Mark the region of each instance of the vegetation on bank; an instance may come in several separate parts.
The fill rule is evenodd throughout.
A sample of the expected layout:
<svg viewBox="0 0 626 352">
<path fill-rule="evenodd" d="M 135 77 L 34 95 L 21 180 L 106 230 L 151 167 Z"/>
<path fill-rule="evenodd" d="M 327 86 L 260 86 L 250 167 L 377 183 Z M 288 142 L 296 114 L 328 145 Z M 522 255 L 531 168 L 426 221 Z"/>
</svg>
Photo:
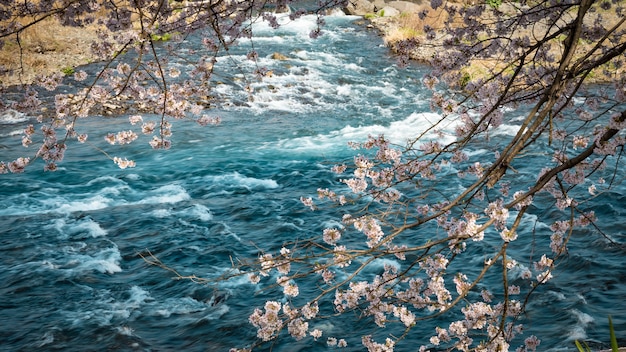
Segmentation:
<svg viewBox="0 0 626 352">
<path fill-rule="evenodd" d="M 80 28 L 64 26 L 55 18 L 50 17 L 26 29 L 18 36 L 3 38 L 4 45 L 0 48 L 0 86 L 32 83 L 37 75 L 50 75 L 60 71 L 67 76 L 66 68 L 75 67 L 95 61 L 99 59 L 89 51 L 91 44 L 99 40 L 98 33 L 102 28 L 96 25 L 90 25 Z M 385 10 L 364 14 L 363 18 L 371 22 L 382 34 L 385 44 L 393 51 L 397 51 L 402 42 L 414 40 L 421 45 L 410 53 L 410 59 L 427 63 L 436 50 L 441 50 L 444 37 L 430 38 L 423 28 L 432 28 L 443 33 L 444 24 L 449 16 L 443 7 L 434 11 L 426 1 L 411 11 L 405 11 L 396 16 L 385 16 Z M 469 79 L 488 75 L 499 63 L 498 58 L 494 56 L 494 60 L 474 59 L 470 68 L 466 68 L 462 74 L 464 78 L 459 82 L 462 87 Z M 595 69 L 590 75 L 590 82 L 608 82 L 624 74 L 624 67 L 615 67 L 611 62 Z M 620 19 L 614 12 L 605 11 L 601 14 L 609 20 L 602 23 L 607 29 L 616 24 Z M 152 34 L 152 41 L 169 41 L 175 33 Z M 494 2 L 491 6 L 498 7 L 503 11 L 514 11 L 509 4 L 503 5 L 499 2 Z M 586 52 L 594 43 L 581 40 L 582 52 Z M 454 22 L 459 26 L 463 25 L 462 20 L 458 19 Z M 419 14 L 424 11 L 429 11 L 427 17 Z M 471 5 L 459 3 L 458 6 L 466 7 Z M 556 46 L 553 50 L 562 50 Z M 483 21 L 491 21 L 489 17 Z"/>
<path fill-rule="evenodd" d="M 391 50 L 397 52 L 402 50 L 401 46 L 408 41 L 417 41 L 420 45 L 409 54 L 411 59 L 422 62 L 429 62 L 436 51 L 445 50 L 444 41 L 447 35 L 445 29 L 450 16 L 444 8 L 433 9 L 428 2 L 425 2 L 409 12 L 401 12 L 398 16 L 386 17 L 377 15 L 363 16 L 381 31 L 384 41 Z M 501 58 L 496 53 L 491 59 L 477 58 L 470 59 L 471 65 L 462 71 L 463 80 L 459 82 L 461 87 L 468 80 L 480 77 L 487 77 L 495 71 L 503 67 Z M 587 83 L 611 82 L 625 74 L 624 66 L 619 67 L 610 62 L 599 66 L 589 73 Z M 615 11 L 600 10 L 603 19 L 602 26 L 607 30 L 615 26 L 619 26 L 623 20 L 623 16 L 619 16 Z M 513 15 L 523 9 L 522 5 L 516 7 L 510 3 L 504 4 L 498 0 L 489 0 L 486 5 L 496 8 L 500 11 Z M 580 38 L 578 45 L 576 60 L 587 54 L 598 43 Z M 451 21 L 452 27 L 461 27 L 465 25 L 458 12 Z M 520 28 L 516 37 L 520 38 L 531 33 L 531 28 Z M 554 56 L 563 51 L 563 46 L 554 45 L 550 51 Z M 494 17 L 486 16 L 477 18 L 479 22 L 490 23 L 495 21 Z M 454 3 L 453 6 L 460 8 L 466 8 L 485 5 L 470 5 L 463 3 Z M 597 13 L 586 20 L 590 26 L 594 22 Z M 478 35 L 487 38 L 487 34 L 483 33 Z M 569 16 L 575 16 L 574 12 Z M 565 38 L 561 36 L 560 41 Z M 423 15 L 426 11 L 428 15 Z"/>
<path fill-rule="evenodd" d="M 97 26 L 91 25 L 81 28 L 64 26 L 55 18 L 49 17 L 29 27 L 19 34 L 6 37 L 1 39 L 4 45 L 0 46 L 0 85 L 5 86 L 32 83 L 38 75 L 50 75 L 60 72 L 66 74 L 64 70 L 69 67 L 75 67 L 99 60 L 96 56 L 92 54 L 89 48 L 93 42 L 98 41 Z"/>
</svg>

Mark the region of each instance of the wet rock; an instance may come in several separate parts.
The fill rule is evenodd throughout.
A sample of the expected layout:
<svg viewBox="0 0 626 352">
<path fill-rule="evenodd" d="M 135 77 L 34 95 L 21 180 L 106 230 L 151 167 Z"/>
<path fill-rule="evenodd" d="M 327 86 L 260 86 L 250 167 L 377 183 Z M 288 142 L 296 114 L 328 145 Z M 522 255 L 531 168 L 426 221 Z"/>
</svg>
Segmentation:
<svg viewBox="0 0 626 352">
<path fill-rule="evenodd" d="M 368 13 L 373 13 L 375 7 L 373 3 L 367 0 L 350 0 L 347 6 L 344 10 L 347 14 L 352 15 L 362 16 Z"/>
<path fill-rule="evenodd" d="M 283 60 L 288 60 L 288 57 L 283 54 L 276 52 L 274 52 L 271 56 L 272 59 L 276 60 L 285 61 Z"/>
</svg>

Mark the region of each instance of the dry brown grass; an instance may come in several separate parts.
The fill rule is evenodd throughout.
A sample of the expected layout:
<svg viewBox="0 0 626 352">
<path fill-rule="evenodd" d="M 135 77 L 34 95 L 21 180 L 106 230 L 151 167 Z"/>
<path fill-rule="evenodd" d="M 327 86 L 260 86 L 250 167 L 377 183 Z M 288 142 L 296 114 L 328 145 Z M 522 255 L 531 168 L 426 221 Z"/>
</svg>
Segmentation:
<svg viewBox="0 0 626 352">
<path fill-rule="evenodd" d="M 78 66 L 98 59 L 91 54 L 89 47 L 92 42 L 98 40 L 95 26 L 84 28 L 63 27 L 56 19 L 48 18 L 25 30 L 19 35 L 19 46 L 15 35 L 1 39 L 6 44 L 0 51 L 0 64 L 4 69 L 0 74 L 0 85 L 11 85 L 25 83 L 31 83 L 37 74 L 47 75 L 59 72 L 64 68 Z M 433 11 L 426 1 L 413 12 L 405 12 L 395 17 L 376 18 L 371 21 L 383 31 L 384 42 L 389 46 L 393 48 L 393 43 L 410 38 L 416 38 L 424 45 L 414 53 L 413 58 L 419 60 L 426 60 L 433 55 L 438 43 L 426 41 L 423 29 L 426 25 L 436 29 L 441 28 L 448 15 L 442 10 Z M 492 64 L 486 60 L 482 60 L 474 64 L 470 74 L 473 76 L 482 72 L 487 72 Z M 429 10 L 429 14 L 424 20 L 420 19 L 417 13 L 425 9 Z M 594 74 L 596 80 L 606 80 L 601 71 L 597 70 Z M 609 26 L 620 19 L 610 16 L 605 25 Z M 603 12 L 603 15 L 610 15 L 610 12 Z M 615 74 L 623 74 L 623 70 Z"/>
<path fill-rule="evenodd" d="M 77 66 L 103 59 L 92 54 L 90 48 L 91 44 L 99 40 L 97 30 L 103 26 L 94 24 L 79 28 L 63 26 L 58 20 L 51 16 L 20 32 L 18 43 L 18 37 L 14 35 L 0 39 L 5 45 L 0 51 L 0 86 L 32 83 L 37 75 L 49 75 L 59 72 L 65 68 L 73 68 Z M 18 19 L 20 24 L 25 25 L 35 22 L 40 18 L 34 17 Z M 137 13 L 133 12 L 131 20 L 135 29 L 140 29 Z M 109 16 L 103 8 L 93 14 L 97 18 Z"/>
<path fill-rule="evenodd" d="M 49 75 L 60 71 L 64 68 L 77 66 L 97 60 L 91 53 L 90 48 L 91 43 L 97 40 L 96 26 L 91 26 L 84 28 L 79 28 L 62 26 L 55 18 L 47 18 L 38 23 L 23 30 L 19 35 L 13 35 L 3 38 L 4 46 L 0 51 L 0 65 L 4 67 L 0 75 L 0 84 L 4 86 L 32 83 L 36 75 Z M 23 23 L 30 19 L 23 19 Z"/>
<path fill-rule="evenodd" d="M 397 25 L 390 29 L 384 38 L 386 44 L 394 43 L 399 41 L 413 38 L 418 37 L 423 35 L 423 22 L 421 21 L 416 13 L 403 13 L 398 16 L 397 21 L 396 20 Z"/>
<path fill-rule="evenodd" d="M 424 4 L 419 7 L 419 11 L 417 12 L 403 12 L 391 20 L 388 20 L 388 29 L 385 34 L 384 39 L 387 44 L 394 43 L 401 40 L 416 38 L 420 38 L 424 36 L 424 27 L 428 25 L 433 28 L 440 28 L 442 23 L 446 21 L 449 15 L 444 11 L 440 10 L 434 11 L 428 4 Z M 428 10 L 430 14 L 423 19 L 419 19 L 418 12 L 423 10 Z"/>
<path fill-rule="evenodd" d="M 419 61 L 428 61 L 434 55 L 437 50 L 441 50 L 441 38 L 433 40 L 427 40 L 423 29 L 427 25 L 440 32 L 443 27 L 443 23 L 448 19 L 448 14 L 441 9 L 434 10 L 426 3 L 420 6 L 418 10 L 410 13 L 403 13 L 393 18 L 377 18 L 372 21 L 382 30 L 385 43 L 393 49 L 395 43 L 408 39 L 417 39 L 421 46 L 411 54 L 412 58 Z M 470 66 L 462 72 L 472 77 L 483 76 L 502 67 L 502 61 L 495 57 L 491 59 L 473 59 Z M 593 71 L 588 78 L 588 82 L 604 82 L 609 81 L 624 74 L 624 68 L 616 69 L 608 65 Z M 599 10 L 604 17 L 603 26 L 610 28 L 622 19 L 616 15 L 614 10 L 610 11 Z M 576 55 L 581 58 L 596 44 L 580 41 L 578 45 Z M 535 24 L 532 37 L 543 37 L 545 28 L 539 24 Z M 563 47 L 555 43 L 552 49 L 554 54 L 559 57 Z M 503 4 L 499 9 L 504 12 L 516 13 L 513 8 L 509 8 L 507 4 Z M 428 10 L 428 15 L 422 21 L 417 13 L 423 10 Z M 592 13 L 586 19 L 590 25 L 595 19 L 596 13 Z M 455 18 L 453 25 L 462 25 L 461 18 Z M 525 35 L 525 31 L 521 30 L 516 35 Z M 605 68 L 609 68 L 609 75 L 605 74 Z M 493 18 L 484 18 L 485 21 L 493 21 Z M 622 29 L 626 24 L 622 24 Z"/>
</svg>

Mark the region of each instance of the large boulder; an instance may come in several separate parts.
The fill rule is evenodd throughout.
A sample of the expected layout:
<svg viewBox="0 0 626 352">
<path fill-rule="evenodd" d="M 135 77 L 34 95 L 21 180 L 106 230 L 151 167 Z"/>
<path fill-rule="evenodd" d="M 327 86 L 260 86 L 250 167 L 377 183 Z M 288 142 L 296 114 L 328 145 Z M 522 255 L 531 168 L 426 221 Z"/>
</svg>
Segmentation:
<svg viewBox="0 0 626 352">
<path fill-rule="evenodd" d="M 393 7 L 389 6 L 384 6 L 382 9 L 377 12 L 377 14 L 382 16 L 383 17 L 393 17 L 397 16 L 402 12 L 397 9 Z"/>
<path fill-rule="evenodd" d="M 349 0 L 347 7 L 344 8 L 345 13 L 349 15 L 353 15 L 362 16 L 369 13 L 374 13 L 383 8 L 384 6 L 384 1 L 380 0 L 376 1 L 380 3 L 379 6 L 381 7 L 377 7 L 375 3 L 367 0 Z"/>
<path fill-rule="evenodd" d="M 283 60 L 288 60 L 288 57 L 285 55 L 278 52 L 274 52 L 271 56 L 272 59 L 276 60 L 285 61 Z"/>
<path fill-rule="evenodd" d="M 350 0 L 352 1 L 348 1 L 348 5 L 344 8 L 345 13 L 349 15 L 359 15 L 361 16 L 368 12 L 369 8 L 371 7 L 371 3 L 369 1 L 365 0 Z"/>
<path fill-rule="evenodd" d="M 401 1 L 395 0 L 387 3 L 383 0 L 349 0 L 348 5 L 344 10 L 345 14 L 352 15 L 363 16 L 367 14 L 375 14 L 379 15 L 381 14 L 385 17 L 391 17 L 399 15 L 401 13 L 417 13 L 423 8 L 422 4 L 423 0 Z"/>
<path fill-rule="evenodd" d="M 396 9 L 401 13 L 418 13 L 423 7 L 418 2 L 410 1 L 392 1 L 388 3 L 387 4 L 387 5 Z"/>
</svg>

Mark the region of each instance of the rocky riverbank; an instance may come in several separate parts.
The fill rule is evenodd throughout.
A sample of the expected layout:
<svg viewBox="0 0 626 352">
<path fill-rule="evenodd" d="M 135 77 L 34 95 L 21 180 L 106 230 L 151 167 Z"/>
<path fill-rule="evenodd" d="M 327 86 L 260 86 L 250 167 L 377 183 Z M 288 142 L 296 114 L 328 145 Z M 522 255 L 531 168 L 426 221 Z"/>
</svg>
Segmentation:
<svg viewBox="0 0 626 352">
<path fill-rule="evenodd" d="M 92 54 L 90 48 L 91 43 L 98 40 L 97 26 L 91 26 L 84 28 L 65 27 L 60 25 L 56 19 L 49 18 L 23 31 L 19 37 L 13 36 L 3 38 L 4 44 L 0 50 L 0 86 L 7 86 L 32 83 L 38 75 L 46 76 L 58 73 L 71 72 L 74 67 L 93 62 L 99 59 Z M 403 13 L 416 13 L 426 7 L 420 2 L 375 0 L 371 2 L 367 0 L 351 0 L 349 5 L 344 11 L 349 14 L 364 16 L 369 22 L 371 26 L 379 30 L 384 38 L 388 38 L 397 26 L 396 18 Z"/>
<path fill-rule="evenodd" d="M 90 44 L 98 40 L 97 27 L 77 28 L 61 26 L 56 20 L 49 18 L 35 26 L 30 27 L 17 38 L 10 37 L 4 38 L 4 45 L 0 50 L 0 86 L 32 83 L 37 75 L 50 75 L 56 73 L 70 73 L 74 67 L 98 60 L 91 52 Z M 394 1 L 376 0 L 350 0 L 349 5 L 344 10 L 346 14 L 361 16 L 367 21 L 367 26 L 377 30 L 390 50 L 394 51 L 398 42 L 410 38 L 416 40 L 420 45 L 409 53 L 410 59 L 428 62 L 437 50 L 441 50 L 441 38 L 430 40 L 426 38 L 423 28 L 427 25 L 433 28 L 440 28 L 447 15 L 441 8 L 433 10 L 428 0 Z M 624 74 L 624 67 L 619 67 L 608 77 L 601 72 L 595 72 L 591 79 L 597 81 L 609 81 Z M 489 68 L 486 62 L 475 60 L 472 64 L 474 72 L 483 72 Z M 429 16 L 420 19 L 418 14 L 428 10 Z M 508 4 L 502 4 L 500 9 L 506 12 Z M 472 6 L 459 2 L 457 6 Z M 608 18 L 607 25 L 611 25 L 612 19 Z M 471 1 L 472 0 L 453 0 L 457 1 Z"/>
<path fill-rule="evenodd" d="M 81 28 L 61 26 L 57 19 L 47 18 L 36 25 L 28 28 L 21 33 L 18 39 L 15 35 L 4 38 L 4 44 L 0 50 L 0 86 L 6 86 L 32 83 L 38 74 L 45 76 L 57 73 L 70 73 L 74 67 L 99 60 L 91 51 L 90 46 L 93 42 L 98 40 L 97 27 L 93 26 Z"/>
<path fill-rule="evenodd" d="M 441 7 L 433 9 L 428 0 L 393 1 L 375 0 L 351 0 L 349 5 L 344 11 L 349 14 L 362 16 L 370 22 L 370 26 L 377 29 L 381 34 L 385 43 L 392 51 L 396 51 L 399 42 L 406 39 L 412 39 L 418 43 L 417 48 L 408 53 L 410 59 L 418 61 L 429 62 L 436 52 L 443 50 L 443 40 L 445 36 L 440 31 L 434 39 L 428 39 L 423 29 L 426 25 L 435 28 L 444 28 L 444 23 L 450 15 Z M 591 11 L 585 16 L 585 24 L 591 28 L 599 22 L 606 29 L 617 27 L 624 29 L 626 24 L 622 22 L 622 18 L 615 9 Z M 586 83 L 606 83 L 621 79 L 626 73 L 626 65 L 610 65 L 595 69 L 584 79 Z M 495 56 L 490 59 L 470 59 L 470 65 L 464 70 L 471 76 L 478 76 L 485 75 L 500 63 Z M 513 35 L 521 37 L 527 36 L 531 38 L 541 36 L 544 32 L 550 30 L 543 24 L 535 22 L 534 26 L 526 28 L 520 26 Z M 579 40 L 577 55 L 582 56 L 594 51 L 595 41 Z M 503 3 L 497 9 L 502 13 L 515 14 L 519 13 L 519 7 L 528 5 Z M 459 8 L 474 6 L 474 0 L 447 0 L 448 4 L 455 5 Z M 550 51 L 555 57 L 559 58 L 562 50 L 561 45 L 555 43 Z M 487 14 L 474 19 L 489 22 L 497 20 Z M 456 18 L 453 24 L 463 25 L 461 18 Z M 428 16 L 419 16 L 419 14 L 428 12 Z M 600 13 L 603 17 L 598 21 Z"/>
<path fill-rule="evenodd" d="M 445 17 L 441 16 L 441 11 L 434 11 L 430 5 L 430 1 L 419 0 L 405 1 L 395 0 L 391 1 L 377 0 L 351 0 L 349 6 L 343 10 L 348 14 L 362 16 L 369 21 L 369 26 L 379 31 L 385 43 L 392 51 L 396 51 L 395 44 L 404 39 L 414 39 L 421 44 L 419 48 L 409 53 L 410 59 L 427 63 L 435 53 L 436 47 L 441 45 L 441 39 L 428 40 L 423 31 L 424 26 L 430 26 L 434 28 L 439 28 Z M 429 12 L 430 16 L 420 19 L 418 14 L 425 11 Z"/>
</svg>

